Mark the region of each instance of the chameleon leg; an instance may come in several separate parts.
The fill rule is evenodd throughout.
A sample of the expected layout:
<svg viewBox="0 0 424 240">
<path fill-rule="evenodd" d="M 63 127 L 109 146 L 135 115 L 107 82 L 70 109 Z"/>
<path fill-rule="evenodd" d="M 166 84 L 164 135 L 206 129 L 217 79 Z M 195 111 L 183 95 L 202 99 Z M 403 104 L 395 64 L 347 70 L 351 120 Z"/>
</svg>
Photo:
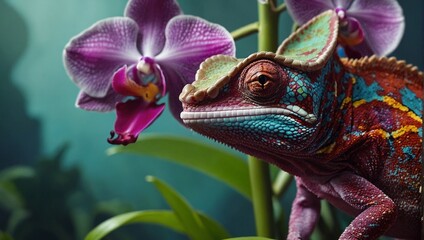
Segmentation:
<svg viewBox="0 0 424 240">
<path fill-rule="evenodd" d="M 391 199 L 374 185 L 362 177 L 349 173 L 345 173 L 331 180 L 330 184 L 336 193 L 345 203 L 349 205 L 357 211 L 360 212 L 347 228 L 345 230 L 340 237 L 340 239 L 365 239 L 369 240 L 376 239 L 385 233 L 396 220 L 397 208 L 392 199 Z"/>
<path fill-rule="evenodd" d="M 319 218 L 320 208 L 320 200 L 317 196 L 306 189 L 302 182 L 300 178 L 296 177 L 297 192 L 292 207 L 289 223 L 289 229 L 288 240 L 303 239 L 309 239 Z"/>
</svg>

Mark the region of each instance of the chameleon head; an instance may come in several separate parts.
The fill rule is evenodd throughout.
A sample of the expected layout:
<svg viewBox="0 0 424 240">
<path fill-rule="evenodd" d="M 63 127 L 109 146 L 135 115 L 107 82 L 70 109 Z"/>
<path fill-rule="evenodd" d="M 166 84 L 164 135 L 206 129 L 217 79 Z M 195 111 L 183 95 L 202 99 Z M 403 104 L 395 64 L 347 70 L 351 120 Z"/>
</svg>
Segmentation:
<svg viewBox="0 0 424 240">
<path fill-rule="evenodd" d="M 211 57 L 202 63 L 196 75 L 196 79 L 192 84 L 186 85 L 180 96 L 184 111 L 180 114 L 183 122 L 190 128 L 202 134 L 229 145 L 244 152 L 255 155 L 265 155 L 270 152 L 281 154 L 291 154 L 307 148 L 316 138 L 317 130 L 321 123 L 322 110 L 321 106 L 326 95 L 326 80 L 315 77 L 310 79 L 311 74 L 322 73 L 333 54 L 336 45 L 337 31 L 337 15 L 333 12 L 329 11 L 317 17 L 302 27 L 293 35 L 284 41 L 276 53 L 268 52 L 257 52 L 241 60 L 232 57 L 221 55 Z M 327 31 L 317 30 L 316 24 L 328 23 L 330 27 L 326 27 Z M 323 34 L 322 39 L 309 37 Z M 298 41 L 305 38 L 305 42 Z"/>
<path fill-rule="evenodd" d="M 195 131 L 250 154 L 259 152 L 274 152 L 279 149 L 280 154 L 290 154 L 307 148 L 315 139 L 316 131 L 320 124 L 318 117 L 322 115 L 319 105 L 324 97 L 324 87 L 319 86 L 318 82 L 311 80 L 305 72 L 282 65 L 276 54 L 261 52 L 253 55 L 242 61 L 226 56 L 215 56 L 204 62 L 197 74 L 197 80 L 192 84 L 186 86 L 180 96 L 184 110 L 181 114 L 181 118 L 187 126 Z M 213 71 L 220 72 L 229 68 L 231 70 L 223 77 L 213 80 L 218 74 Z"/>
</svg>

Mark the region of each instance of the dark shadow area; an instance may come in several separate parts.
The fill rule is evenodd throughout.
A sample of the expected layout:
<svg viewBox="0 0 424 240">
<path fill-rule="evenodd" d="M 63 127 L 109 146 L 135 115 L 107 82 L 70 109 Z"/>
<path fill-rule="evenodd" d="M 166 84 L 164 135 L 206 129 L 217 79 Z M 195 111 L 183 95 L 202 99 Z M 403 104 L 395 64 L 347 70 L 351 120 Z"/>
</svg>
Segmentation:
<svg viewBox="0 0 424 240">
<path fill-rule="evenodd" d="M 424 8 L 424 2 L 420 1 L 398 1 L 402 8 L 405 15 L 405 31 L 402 39 L 399 45 L 395 51 L 391 55 L 395 56 L 397 59 L 404 60 L 408 63 L 412 64 L 416 66 L 422 71 L 424 67 L 424 18 L 423 14 Z"/>
<path fill-rule="evenodd" d="M 1 111 L 0 130 L 1 135 L 0 142 L 0 169 L 13 165 L 32 163 L 39 156 L 40 150 L 40 125 L 39 121 L 30 117 L 26 112 L 26 105 L 25 98 L 19 90 L 12 82 L 12 71 L 15 65 L 24 52 L 28 42 L 28 30 L 22 17 L 10 6 L 6 4 L 4 0 L 0 0 L 0 31 L 3 35 L 0 39 L 0 107 Z M 32 81 L 30 72 L 27 73 L 28 81 Z"/>
<path fill-rule="evenodd" d="M 66 240 L 83 239 L 88 232 L 100 223 L 113 216 L 134 210 L 131 206 L 119 200 L 97 201 L 83 183 L 81 171 L 77 166 L 64 168 L 63 161 L 68 148 L 65 143 L 54 155 L 40 158 L 32 165 L 22 165 L 5 168 L 0 171 L 0 215 L 5 220 L 0 222 L 0 240 L 29 240 L 39 239 L 48 240 Z M 121 239 L 134 240 L 138 229 L 129 228 L 124 231 L 113 232 L 105 239 Z M 5 238 L 3 234 L 7 234 L 12 238 Z"/>
<path fill-rule="evenodd" d="M 0 138 L 0 170 L 4 169 L 13 165 L 29 164 L 33 164 L 39 156 L 40 148 L 40 135 L 39 122 L 27 116 L 24 96 L 12 82 L 12 70 L 26 48 L 28 39 L 28 30 L 22 18 L 13 8 L 6 4 L 4 0 L 0 0 L 0 31 L 3 35 L 0 39 L 0 107 L 1 111 L 0 128 L 1 137 Z M 0 211 L 0 226 L 4 226 L 8 220 L 8 216 L 5 211 Z M 28 77 L 30 80 L 30 73 Z"/>
</svg>

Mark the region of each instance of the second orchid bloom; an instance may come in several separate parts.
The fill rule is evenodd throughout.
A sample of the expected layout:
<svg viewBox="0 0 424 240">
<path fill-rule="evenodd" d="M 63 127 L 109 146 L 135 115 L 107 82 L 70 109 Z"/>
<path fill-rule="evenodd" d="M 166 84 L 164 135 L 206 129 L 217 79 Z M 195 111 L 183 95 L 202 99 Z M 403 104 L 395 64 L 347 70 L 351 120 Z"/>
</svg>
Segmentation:
<svg viewBox="0 0 424 240">
<path fill-rule="evenodd" d="M 375 54 L 381 56 L 389 55 L 399 44 L 404 32 L 405 24 L 402 9 L 396 0 L 299 0 L 285 0 L 288 9 L 294 20 L 300 25 L 304 24 L 315 16 L 327 10 L 332 9 L 338 14 L 340 25 L 339 39 L 346 52 L 349 57 L 357 58 L 363 56 L 369 56 Z"/>
<path fill-rule="evenodd" d="M 210 23 L 198 17 L 183 15 L 177 3 L 173 0 L 129 0 L 123 17 L 114 17 L 102 20 L 69 41 L 64 51 L 64 63 L 70 77 L 80 89 L 76 104 L 81 109 L 96 111 L 117 111 L 117 118 L 114 129 L 108 141 L 113 144 L 121 144 L 125 145 L 136 141 L 139 134 L 147 127 L 162 113 L 165 106 L 158 101 L 168 93 L 171 112 L 178 120 L 181 109 L 181 104 L 177 98 L 184 85 L 193 81 L 196 72 L 201 62 L 211 56 L 219 54 L 235 56 L 235 44 L 229 32 L 221 26 Z"/>
</svg>

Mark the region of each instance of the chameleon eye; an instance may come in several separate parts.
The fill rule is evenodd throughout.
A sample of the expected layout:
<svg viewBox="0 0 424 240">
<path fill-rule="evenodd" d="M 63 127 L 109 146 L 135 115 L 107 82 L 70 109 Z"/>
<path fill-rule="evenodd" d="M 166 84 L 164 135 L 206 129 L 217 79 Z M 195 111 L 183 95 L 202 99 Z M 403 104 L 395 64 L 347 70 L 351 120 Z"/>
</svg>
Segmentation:
<svg viewBox="0 0 424 240">
<path fill-rule="evenodd" d="M 240 75 L 240 86 L 244 94 L 249 98 L 257 102 L 266 103 L 274 100 L 281 96 L 282 82 L 284 73 L 280 66 L 273 62 L 269 60 L 258 60 L 248 65 Z"/>
</svg>

